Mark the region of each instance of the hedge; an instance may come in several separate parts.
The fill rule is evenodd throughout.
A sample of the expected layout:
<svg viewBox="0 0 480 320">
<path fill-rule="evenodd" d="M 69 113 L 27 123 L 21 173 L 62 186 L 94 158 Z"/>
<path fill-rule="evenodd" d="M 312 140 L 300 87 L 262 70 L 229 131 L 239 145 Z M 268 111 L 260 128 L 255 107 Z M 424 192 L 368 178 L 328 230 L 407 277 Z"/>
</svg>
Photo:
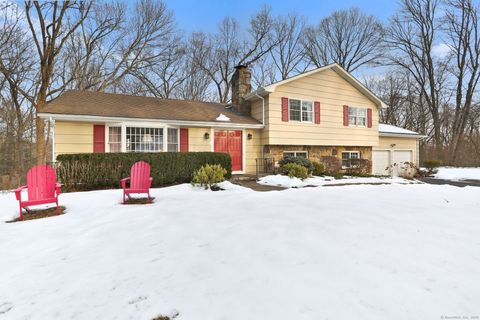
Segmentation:
<svg viewBox="0 0 480 320">
<path fill-rule="evenodd" d="M 58 155 L 56 169 L 58 180 L 64 185 L 63 189 L 66 191 L 81 191 L 112 188 L 116 188 L 120 187 L 120 179 L 130 176 L 130 169 L 133 164 L 138 161 L 147 161 L 151 166 L 151 175 L 153 179 L 152 186 L 155 187 L 190 182 L 195 171 L 206 164 L 219 164 L 227 170 L 227 178 L 231 177 L 231 160 L 229 155 L 224 153 L 206 152 L 190 152 L 186 153 L 170 152 L 161 152 L 159 153 L 106 153 L 74 154 Z"/>
</svg>

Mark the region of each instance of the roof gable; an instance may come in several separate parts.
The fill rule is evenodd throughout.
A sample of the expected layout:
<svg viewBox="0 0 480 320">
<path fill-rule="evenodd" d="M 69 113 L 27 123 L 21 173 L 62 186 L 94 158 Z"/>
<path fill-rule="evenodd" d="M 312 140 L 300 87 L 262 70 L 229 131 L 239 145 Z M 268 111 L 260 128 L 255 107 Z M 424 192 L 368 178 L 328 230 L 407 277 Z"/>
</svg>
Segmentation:
<svg viewBox="0 0 480 320">
<path fill-rule="evenodd" d="M 374 94 L 354 77 L 339 65 L 335 63 L 306 72 L 300 74 L 275 83 L 271 84 L 267 86 L 258 88 L 257 90 L 249 94 L 244 97 L 248 100 L 253 99 L 259 95 L 263 95 L 271 93 L 275 91 L 277 87 L 297 80 L 303 78 L 328 70 L 332 70 L 370 100 L 376 104 L 378 108 L 386 108 L 386 106 L 381 99 Z"/>
</svg>

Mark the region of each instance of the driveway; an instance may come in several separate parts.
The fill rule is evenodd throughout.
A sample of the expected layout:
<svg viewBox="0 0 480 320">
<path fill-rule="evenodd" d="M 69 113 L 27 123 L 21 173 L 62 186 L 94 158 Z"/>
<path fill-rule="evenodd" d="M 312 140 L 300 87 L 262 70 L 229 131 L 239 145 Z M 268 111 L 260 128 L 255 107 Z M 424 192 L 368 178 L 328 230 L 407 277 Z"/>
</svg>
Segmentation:
<svg viewBox="0 0 480 320">
<path fill-rule="evenodd" d="M 480 180 L 459 180 L 459 181 L 443 179 L 431 178 L 427 177 L 425 178 L 417 179 L 419 180 L 429 184 L 440 185 L 450 185 L 460 187 L 472 186 L 476 187 L 480 187 Z"/>
</svg>

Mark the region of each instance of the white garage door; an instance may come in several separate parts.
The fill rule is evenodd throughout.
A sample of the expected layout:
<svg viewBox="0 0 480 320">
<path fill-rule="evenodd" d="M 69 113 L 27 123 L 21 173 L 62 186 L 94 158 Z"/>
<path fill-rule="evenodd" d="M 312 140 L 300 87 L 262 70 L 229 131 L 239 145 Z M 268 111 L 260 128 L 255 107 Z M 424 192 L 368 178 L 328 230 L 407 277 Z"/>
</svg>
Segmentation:
<svg viewBox="0 0 480 320">
<path fill-rule="evenodd" d="M 393 175 L 395 176 L 399 176 L 399 174 L 402 169 L 402 164 L 406 162 L 412 162 L 412 151 L 408 150 L 396 150 L 394 151 L 393 152 L 393 161 L 396 165 L 393 169 Z"/>
<path fill-rule="evenodd" d="M 393 162 L 398 164 L 401 163 L 408 162 L 412 162 L 412 151 L 410 150 L 395 150 L 393 153 Z"/>
<path fill-rule="evenodd" d="M 372 155 L 373 169 L 373 174 L 378 175 L 388 175 L 389 173 L 387 169 L 385 169 L 389 166 L 390 160 L 389 162 L 390 152 L 386 150 L 375 150 L 377 151 L 373 151 Z"/>
</svg>

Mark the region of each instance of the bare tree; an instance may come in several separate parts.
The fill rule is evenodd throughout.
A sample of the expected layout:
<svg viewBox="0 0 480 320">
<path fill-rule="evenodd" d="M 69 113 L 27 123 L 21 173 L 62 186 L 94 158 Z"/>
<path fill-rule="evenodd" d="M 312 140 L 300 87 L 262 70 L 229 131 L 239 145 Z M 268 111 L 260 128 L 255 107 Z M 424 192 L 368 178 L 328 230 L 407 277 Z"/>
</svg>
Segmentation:
<svg viewBox="0 0 480 320">
<path fill-rule="evenodd" d="M 171 66 L 172 56 L 178 49 L 178 39 L 175 35 L 175 28 L 173 15 L 162 1 L 142 0 L 136 4 L 134 13 L 131 17 L 127 16 L 125 3 L 118 2 L 102 3 L 92 6 L 91 15 L 81 21 L 77 32 L 70 37 L 63 55 L 63 69 L 58 73 L 61 78 L 59 82 L 65 87 L 84 90 L 91 90 L 104 91 L 116 87 L 120 81 L 129 76 L 134 76 L 148 83 L 145 75 L 150 72 L 156 72 L 161 75 L 161 66 Z M 153 89 L 150 83 L 148 88 Z"/>
<path fill-rule="evenodd" d="M 270 55 L 280 75 L 281 80 L 283 80 L 290 76 L 293 71 L 299 73 L 305 71 L 306 66 L 304 62 L 305 51 L 305 47 L 301 45 L 301 39 L 302 39 L 306 22 L 304 17 L 290 13 L 287 17 L 280 17 L 275 20 L 273 31 L 273 37 L 277 45 L 271 50 Z"/>
<path fill-rule="evenodd" d="M 454 115 L 451 128 L 450 154 L 451 156 L 450 163 L 456 164 L 457 157 L 464 141 L 464 136 L 466 127 L 469 120 L 475 94 L 477 89 L 480 76 L 480 39 L 479 16 L 479 8 L 475 6 L 471 0 L 451 0 L 447 3 L 449 8 L 446 12 L 446 33 L 448 36 L 448 45 L 451 50 L 452 60 L 452 66 L 448 69 L 455 80 L 455 104 Z"/>
<path fill-rule="evenodd" d="M 34 104 L 37 114 L 43 111 L 46 105 L 48 96 L 53 94 L 51 86 L 54 75 L 56 61 L 65 43 L 80 25 L 87 16 L 91 7 L 91 2 L 67 1 L 60 2 L 52 1 L 47 2 L 29 1 L 25 2 L 25 12 L 33 43 L 36 50 L 39 67 L 39 87 L 34 98 Z M 37 116 L 36 121 L 36 154 L 38 163 L 44 163 L 46 153 L 45 124 L 43 120 Z"/>
<path fill-rule="evenodd" d="M 269 8 L 264 8 L 251 19 L 246 39 L 242 37 L 237 21 L 232 18 L 225 18 L 219 26 L 218 32 L 209 36 L 197 34 L 198 40 L 194 58 L 195 63 L 211 78 L 219 101 L 224 103 L 228 101 L 230 86 L 230 79 L 236 64 L 250 65 L 269 52 L 277 44 L 271 41 L 270 34 L 273 24 Z"/>
<path fill-rule="evenodd" d="M 358 8 L 353 8 L 347 10 L 335 11 L 329 16 L 321 20 L 318 26 L 313 26 L 306 28 L 303 44 L 309 62 L 317 67 L 336 62 L 349 72 L 353 72 L 363 65 L 375 62 L 382 56 L 382 52 L 381 48 L 383 36 L 383 29 L 381 24 L 376 17 L 362 13 Z"/>
<path fill-rule="evenodd" d="M 398 66 L 411 75 L 417 87 L 419 88 L 422 101 L 425 101 L 432 116 L 433 132 L 433 136 L 437 157 L 441 159 L 442 153 L 442 136 L 441 105 L 446 83 L 446 63 L 436 58 L 433 52 L 435 42 L 438 36 L 437 34 L 440 27 L 440 22 L 437 16 L 437 12 L 439 4 L 438 0 L 402 0 L 402 4 L 401 11 L 392 19 L 390 27 L 388 31 L 387 43 L 390 49 L 389 58 L 392 64 Z"/>
<path fill-rule="evenodd" d="M 32 129 L 33 125 L 32 110 L 32 103 L 26 98 L 35 96 L 38 82 L 36 80 L 37 75 L 34 58 L 34 53 L 31 49 L 31 44 L 26 32 L 25 27 L 22 23 L 22 13 L 17 5 L 7 3 L 1 9 L 3 14 L 0 20 L 2 27 L 0 30 L 0 80 L 2 84 L 0 87 L 0 105 L 2 109 L 3 121 L 5 125 L 7 138 L 5 142 L 9 147 L 9 151 L 4 153 L 5 157 L 9 157 L 11 161 L 11 169 L 17 174 L 21 173 L 25 166 L 25 162 L 28 157 L 29 152 L 26 152 L 25 144 L 26 132 Z"/>
</svg>

